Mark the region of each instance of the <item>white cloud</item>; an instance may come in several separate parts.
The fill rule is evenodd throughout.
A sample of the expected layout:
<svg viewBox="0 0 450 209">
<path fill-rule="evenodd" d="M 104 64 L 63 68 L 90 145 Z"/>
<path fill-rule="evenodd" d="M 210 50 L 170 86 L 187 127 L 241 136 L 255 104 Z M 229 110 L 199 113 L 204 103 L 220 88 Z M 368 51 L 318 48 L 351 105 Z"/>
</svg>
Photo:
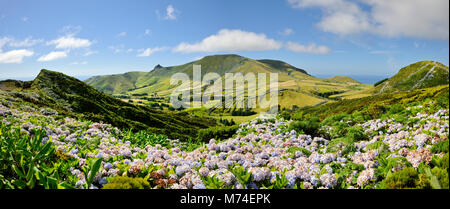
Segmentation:
<svg viewBox="0 0 450 209">
<path fill-rule="evenodd" d="M 175 10 L 173 6 L 172 5 L 168 5 L 167 9 L 166 10 L 166 14 L 165 19 L 175 20 L 176 19 Z"/>
<path fill-rule="evenodd" d="M 42 42 L 44 41 L 41 39 L 32 39 L 31 35 L 30 37 L 28 37 L 22 41 L 11 40 L 11 43 L 10 41 L 9 46 L 14 47 L 30 47 Z"/>
<path fill-rule="evenodd" d="M 41 62 L 50 61 L 51 61 L 67 57 L 67 52 L 63 51 L 53 51 L 45 55 L 40 57 L 37 61 Z"/>
<path fill-rule="evenodd" d="M 1 43 L 0 44 L 0 63 L 22 63 L 24 57 L 32 56 L 35 53 L 32 51 L 24 49 L 7 51 L 8 52 L 3 53 L 1 49 Z M 0 41 L 1 42 L 1 38 Z"/>
<path fill-rule="evenodd" d="M 288 36 L 294 33 L 294 31 L 292 29 L 288 28 L 285 29 L 278 34 L 280 34 L 284 36 Z"/>
<path fill-rule="evenodd" d="M 331 49 L 325 46 L 318 46 L 314 43 L 312 43 L 308 45 L 303 45 L 293 42 L 288 42 L 285 44 L 285 48 L 288 50 L 299 53 L 303 53 L 320 54 L 327 54 L 331 52 Z"/>
<path fill-rule="evenodd" d="M 153 48 L 141 49 L 137 51 L 141 53 L 136 56 L 140 57 L 147 57 L 151 55 L 156 52 L 165 50 L 167 48 L 165 47 L 155 47 L 157 48 Z"/>
<path fill-rule="evenodd" d="M 146 29 L 144 34 L 147 36 L 151 35 L 151 30 L 150 29 Z"/>
<path fill-rule="evenodd" d="M 5 45 L 12 40 L 11 38 L 7 37 L 3 37 L 1 38 L 0 39 L 0 52 L 1 52 L 4 45 Z"/>
<path fill-rule="evenodd" d="M 117 33 L 117 37 L 123 37 L 127 35 L 127 33 L 126 32 L 122 32 L 118 34 Z"/>
<path fill-rule="evenodd" d="M 22 21 L 25 22 L 26 22 L 30 19 L 27 17 L 22 17 Z"/>
<path fill-rule="evenodd" d="M 97 54 L 99 52 L 97 51 L 93 51 L 89 50 L 82 55 L 84 56 L 89 56 L 93 54 Z"/>
<path fill-rule="evenodd" d="M 361 0 L 356 2 L 347 0 L 287 0 L 293 8 L 308 8 L 312 7 L 321 8 L 323 15 L 322 19 L 317 25 L 321 30 L 341 35 L 360 34 L 365 33 L 374 34 L 386 37 L 411 37 L 429 39 L 434 39 L 449 40 L 449 0 L 398 0 L 394 1 L 390 0 Z M 369 8 L 365 10 L 361 8 Z"/>
<path fill-rule="evenodd" d="M 207 37 L 201 41 L 197 43 L 192 44 L 186 43 L 181 43 L 172 51 L 177 52 L 187 53 L 198 52 L 216 52 L 221 51 L 225 52 L 248 51 L 255 51 L 276 50 L 281 48 L 282 43 L 272 39 L 267 38 L 265 34 L 256 34 L 256 33 L 239 30 L 221 29 L 217 34 Z"/>
<path fill-rule="evenodd" d="M 54 46 L 58 49 L 66 49 L 79 48 L 83 48 L 91 46 L 93 42 L 87 39 L 83 39 L 74 37 L 72 35 L 68 35 L 59 38 L 55 40 L 50 41 L 45 44 L 50 45 L 56 45 Z"/>
</svg>

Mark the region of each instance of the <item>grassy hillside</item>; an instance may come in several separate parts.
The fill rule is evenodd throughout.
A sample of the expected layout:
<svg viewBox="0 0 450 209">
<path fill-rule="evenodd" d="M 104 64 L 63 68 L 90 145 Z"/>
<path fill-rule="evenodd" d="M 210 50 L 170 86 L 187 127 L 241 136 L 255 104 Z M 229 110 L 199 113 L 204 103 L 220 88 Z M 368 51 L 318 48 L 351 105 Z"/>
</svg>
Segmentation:
<svg viewBox="0 0 450 209">
<path fill-rule="evenodd" d="M 295 110 L 286 110 L 280 114 L 286 118 L 292 118 L 301 119 L 317 117 L 321 119 L 335 115 L 344 113 L 347 114 L 352 114 L 357 112 L 376 118 L 392 106 L 398 104 L 404 105 L 408 104 L 411 105 L 416 102 L 432 98 L 439 98 L 442 100 L 446 100 L 448 105 L 449 85 L 441 85 L 441 86 L 402 92 L 381 94 L 355 99 L 349 99 L 336 102 L 332 102 L 322 105 L 305 107 Z"/>
<path fill-rule="evenodd" d="M 422 61 L 410 65 L 400 69 L 398 73 L 389 79 L 377 85 L 375 89 L 375 93 L 383 93 L 401 91 L 407 91 L 421 88 L 425 88 L 430 87 L 447 84 L 449 83 L 449 68 L 441 63 L 432 61 Z"/>
<path fill-rule="evenodd" d="M 146 74 L 145 72 L 129 72 L 124 74 L 108 75 L 104 77 L 102 76 L 95 76 L 90 78 L 85 82 L 91 85 L 96 87 L 99 90 L 109 94 L 116 94 L 127 91 L 136 87 L 135 85 L 138 78 Z"/>
<path fill-rule="evenodd" d="M 373 86 L 361 84 L 353 80 L 349 81 L 340 79 L 322 79 L 311 76 L 304 70 L 293 66 L 281 61 L 264 59 L 265 60 L 255 60 L 237 55 L 231 54 L 232 55 L 217 55 L 207 56 L 199 60 L 177 66 L 165 67 L 159 67 L 148 73 L 142 72 L 137 79 L 128 79 L 125 83 L 133 83 L 134 88 L 125 91 L 118 89 L 110 76 L 100 76 L 85 81 L 90 85 L 98 89 L 108 93 L 112 92 L 116 96 L 149 105 L 155 105 L 151 102 L 146 102 L 146 100 L 154 100 L 155 97 L 162 98 L 167 98 L 162 101 L 168 104 L 168 97 L 177 86 L 170 86 L 170 77 L 176 73 L 185 73 L 192 77 L 192 71 L 193 65 L 201 65 L 202 69 L 202 76 L 211 72 L 217 73 L 223 77 L 227 73 L 243 73 L 244 75 L 248 73 L 278 73 L 278 84 L 280 91 L 279 99 L 281 107 L 289 108 L 295 105 L 299 107 L 321 103 L 331 100 L 330 95 L 346 93 L 350 94 L 354 97 L 358 97 L 361 94 L 355 94 L 350 92 L 358 92 L 362 90 L 370 90 Z M 204 89 L 208 87 L 207 85 L 202 87 Z M 105 91 L 105 89 L 115 89 Z"/>
<path fill-rule="evenodd" d="M 277 69 L 283 70 L 285 71 L 294 70 L 302 73 L 310 75 L 304 70 L 299 68 L 298 68 L 282 61 L 276 60 L 264 59 L 260 59 L 262 60 L 256 60 L 270 66 L 271 67 Z"/>
<path fill-rule="evenodd" d="M 2 93 L 7 97 L 12 97 L 17 102 L 21 103 L 26 102 L 33 106 L 42 107 L 50 107 L 64 114 L 94 121 L 101 121 L 109 123 L 120 128 L 129 128 L 137 130 L 149 130 L 158 133 L 167 135 L 173 138 L 180 138 L 195 137 L 199 129 L 216 125 L 215 121 L 211 119 L 188 116 L 185 114 L 177 114 L 170 112 L 161 111 L 150 107 L 142 106 L 137 106 L 117 99 L 95 89 L 76 79 L 57 72 L 42 70 L 33 82 L 6 81 L 0 82 L 0 87 L 2 87 Z"/>
</svg>

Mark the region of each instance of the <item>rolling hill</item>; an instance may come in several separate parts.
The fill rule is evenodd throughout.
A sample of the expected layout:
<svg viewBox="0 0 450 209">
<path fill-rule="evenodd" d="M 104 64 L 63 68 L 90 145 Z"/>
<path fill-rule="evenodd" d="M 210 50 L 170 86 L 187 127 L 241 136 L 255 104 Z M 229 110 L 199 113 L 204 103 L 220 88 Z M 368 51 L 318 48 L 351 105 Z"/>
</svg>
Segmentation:
<svg viewBox="0 0 450 209">
<path fill-rule="evenodd" d="M 278 73 L 278 84 L 280 91 L 279 99 L 281 107 L 287 107 L 312 105 L 329 101 L 328 95 L 371 89 L 372 85 L 365 85 L 355 81 L 349 84 L 348 79 L 343 78 L 337 79 L 322 79 L 311 76 L 304 70 L 293 66 L 282 61 L 265 59 L 261 60 L 255 60 L 237 55 L 230 54 L 218 55 L 207 56 L 201 59 L 181 65 L 168 67 L 163 67 L 159 66 L 149 72 L 132 72 L 139 77 L 119 75 L 96 76 L 84 81 L 88 84 L 106 93 L 131 99 L 142 99 L 142 95 L 148 95 L 168 98 L 170 94 L 177 86 L 170 86 L 170 77 L 176 73 L 185 73 L 192 77 L 192 71 L 193 65 L 201 65 L 202 72 L 202 76 L 210 72 L 218 73 L 223 78 L 226 73 L 263 73 Z M 114 81 L 124 79 L 124 84 L 120 86 Z M 131 86 L 135 87 L 131 89 L 126 89 Z"/>
<path fill-rule="evenodd" d="M 122 101 L 97 90 L 77 79 L 60 73 L 43 69 L 33 81 L 26 82 L 10 80 L 0 82 L 0 93 L 10 100 L 16 102 L 27 103 L 32 107 L 42 108 L 49 107 L 56 110 L 61 114 L 90 120 L 99 122 L 102 121 L 113 125 L 120 128 L 139 130 L 148 130 L 175 138 L 184 139 L 188 137 L 195 137 L 199 129 L 206 128 L 216 125 L 215 121 L 211 119 L 197 117 L 179 113 L 168 112 L 145 106 L 138 106 Z"/>
<path fill-rule="evenodd" d="M 398 73 L 392 77 L 378 84 L 374 89 L 374 93 L 385 93 L 401 91 L 408 91 L 417 89 L 449 84 L 449 68 L 441 63 L 433 61 L 420 61 L 400 69 Z"/>
</svg>

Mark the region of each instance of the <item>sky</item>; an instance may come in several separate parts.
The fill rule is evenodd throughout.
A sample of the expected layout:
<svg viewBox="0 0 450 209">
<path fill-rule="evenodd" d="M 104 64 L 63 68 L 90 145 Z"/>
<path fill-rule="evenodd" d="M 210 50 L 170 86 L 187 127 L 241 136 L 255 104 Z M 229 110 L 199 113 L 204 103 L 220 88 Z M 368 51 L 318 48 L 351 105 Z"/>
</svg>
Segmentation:
<svg viewBox="0 0 450 209">
<path fill-rule="evenodd" d="M 400 68 L 418 61 L 431 60 L 449 65 L 449 0 L 237 0 L 122 0 L 78 0 L 74 1 L 68 0 L 0 0 L 0 79 L 32 79 L 42 69 L 54 70 L 73 76 L 86 78 L 93 75 L 117 74 L 132 71 L 150 71 L 158 64 L 165 66 L 181 65 L 214 54 L 235 54 L 254 59 L 279 59 L 315 75 L 356 75 L 393 76 Z"/>
</svg>

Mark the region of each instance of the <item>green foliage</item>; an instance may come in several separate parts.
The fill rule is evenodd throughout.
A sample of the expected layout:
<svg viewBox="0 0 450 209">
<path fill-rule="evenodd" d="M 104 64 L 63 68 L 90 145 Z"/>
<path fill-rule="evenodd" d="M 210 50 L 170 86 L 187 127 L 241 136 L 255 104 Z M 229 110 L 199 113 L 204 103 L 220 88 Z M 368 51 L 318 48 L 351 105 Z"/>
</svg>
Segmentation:
<svg viewBox="0 0 450 209">
<path fill-rule="evenodd" d="M 392 173 L 392 170 L 395 168 L 400 168 L 403 166 L 409 165 L 407 159 L 403 157 L 389 158 L 387 158 L 388 154 L 389 153 L 384 153 L 386 154 L 380 154 L 377 158 L 377 162 L 381 165 L 379 166 L 378 166 L 376 170 L 377 172 L 375 173 L 376 175 L 382 177 L 380 178 L 384 178 Z"/>
<path fill-rule="evenodd" d="M 253 175 L 242 167 L 243 166 L 237 165 L 239 166 L 234 166 L 234 167 L 231 171 L 239 182 L 243 185 L 245 185 L 249 184 L 252 176 Z"/>
<path fill-rule="evenodd" d="M 232 110 L 231 115 L 234 116 L 248 116 L 256 114 L 256 112 L 249 109 L 238 109 L 236 110 Z"/>
<path fill-rule="evenodd" d="M 366 148 L 368 149 L 366 150 L 377 150 L 381 152 L 379 153 L 384 153 L 388 151 L 389 145 L 385 143 L 382 141 L 377 141 L 373 143 L 368 145 Z"/>
<path fill-rule="evenodd" d="M 82 170 L 86 178 L 85 188 L 90 188 L 90 187 L 94 181 L 94 179 L 96 175 L 99 171 L 101 167 L 101 163 L 103 160 L 103 158 L 100 158 L 96 159 L 91 159 L 83 166 Z"/>
<path fill-rule="evenodd" d="M 224 183 L 224 182 L 220 180 L 215 175 L 213 176 L 207 176 L 202 179 L 204 183 L 206 189 L 221 189 L 223 187 Z"/>
<path fill-rule="evenodd" d="M 362 127 L 358 126 L 355 126 L 347 128 L 347 132 L 346 136 L 349 138 L 353 139 L 353 141 L 359 141 L 368 139 L 369 138 L 365 135 L 364 130 Z"/>
<path fill-rule="evenodd" d="M 104 185 L 102 189 L 151 189 L 149 182 L 147 181 L 143 178 L 138 177 L 132 178 L 134 177 L 121 176 L 117 176 L 108 179 L 108 183 Z"/>
<path fill-rule="evenodd" d="M 405 110 L 405 107 L 401 104 L 395 104 L 391 106 L 387 112 L 389 114 L 394 114 L 399 113 Z"/>
<path fill-rule="evenodd" d="M 431 152 L 434 153 L 441 153 L 443 152 L 448 153 L 449 151 L 449 140 L 444 140 L 446 141 L 442 141 L 435 144 L 433 146 L 431 149 Z"/>
<path fill-rule="evenodd" d="M 392 173 L 386 177 L 387 178 L 383 180 L 383 189 L 406 189 L 410 188 L 410 189 L 418 187 L 417 182 L 419 179 L 419 174 L 414 168 L 410 167 L 406 167 L 401 170 L 393 173 Z M 423 183 L 418 184 L 423 186 Z"/>
<path fill-rule="evenodd" d="M 288 186 L 289 181 L 289 179 L 288 181 L 285 175 L 279 175 L 277 174 L 274 182 L 273 183 L 273 189 L 282 189 L 286 188 L 287 184 Z"/>
<path fill-rule="evenodd" d="M 355 99 L 348 99 L 337 102 L 328 103 L 321 105 L 308 107 L 304 107 L 289 113 L 292 115 L 300 115 L 305 118 L 310 117 L 318 117 L 321 119 L 332 117 L 338 115 L 351 114 L 359 111 L 364 117 L 373 118 L 378 118 L 394 104 L 403 104 L 401 105 L 411 104 L 415 102 L 421 102 L 427 99 L 434 99 L 439 98 L 445 106 L 446 101 L 443 95 L 448 95 L 449 89 L 449 85 L 445 86 L 441 86 L 418 90 L 388 94 L 381 94 Z M 331 121 L 338 121 L 336 118 Z"/>
<path fill-rule="evenodd" d="M 32 130 L 31 135 L 21 134 L 20 129 L 11 129 L 11 126 L 1 123 L 0 136 L 0 188 L 20 189 L 29 188 L 43 188 L 47 189 L 66 188 L 70 188 L 67 183 L 62 181 L 63 178 L 67 173 L 69 161 L 63 162 L 58 162 L 58 158 L 55 154 L 55 149 L 50 141 L 42 143 L 45 134 L 45 130 L 37 129 Z"/>
<path fill-rule="evenodd" d="M 227 139 L 233 136 L 236 132 L 239 127 L 238 125 L 233 125 L 235 126 L 224 126 L 226 127 L 221 126 L 213 127 L 199 130 L 197 138 L 197 141 L 202 142 L 207 142 L 211 139 Z"/>
<path fill-rule="evenodd" d="M 286 151 L 288 153 L 294 154 L 298 151 L 300 151 L 305 155 L 309 157 L 312 153 L 312 152 L 302 147 L 298 147 L 292 146 L 293 147 L 289 147 Z"/>
<path fill-rule="evenodd" d="M 343 156 L 344 155 L 356 151 L 356 147 L 355 147 L 353 139 L 348 137 L 342 137 L 344 138 L 339 138 L 331 140 L 331 141 L 327 147 L 326 152 L 329 153 L 334 153 L 340 151 L 342 151 Z"/>
<path fill-rule="evenodd" d="M 438 167 L 434 167 L 431 171 L 432 174 L 436 179 L 439 183 L 440 187 L 443 189 L 449 189 L 449 174 L 447 169 L 440 168 Z"/>
<path fill-rule="evenodd" d="M 168 145 L 168 140 L 167 136 L 158 134 L 152 133 L 148 131 L 144 131 L 132 132 L 132 130 L 130 130 L 125 133 L 124 137 L 124 141 L 129 141 L 133 144 L 140 147 L 144 147 L 148 145 L 156 146 L 154 145 L 159 144 L 162 146 L 167 147 Z"/>
<path fill-rule="evenodd" d="M 318 122 L 318 118 L 309 120 L 303 121 L 294 121 L 289 124 L 289 130 L 294 130 L 299 133 L 304 133 L 310 135 L 315 135 L 317 132 L 320 126 L 320 123 Z"/>
</svg>

